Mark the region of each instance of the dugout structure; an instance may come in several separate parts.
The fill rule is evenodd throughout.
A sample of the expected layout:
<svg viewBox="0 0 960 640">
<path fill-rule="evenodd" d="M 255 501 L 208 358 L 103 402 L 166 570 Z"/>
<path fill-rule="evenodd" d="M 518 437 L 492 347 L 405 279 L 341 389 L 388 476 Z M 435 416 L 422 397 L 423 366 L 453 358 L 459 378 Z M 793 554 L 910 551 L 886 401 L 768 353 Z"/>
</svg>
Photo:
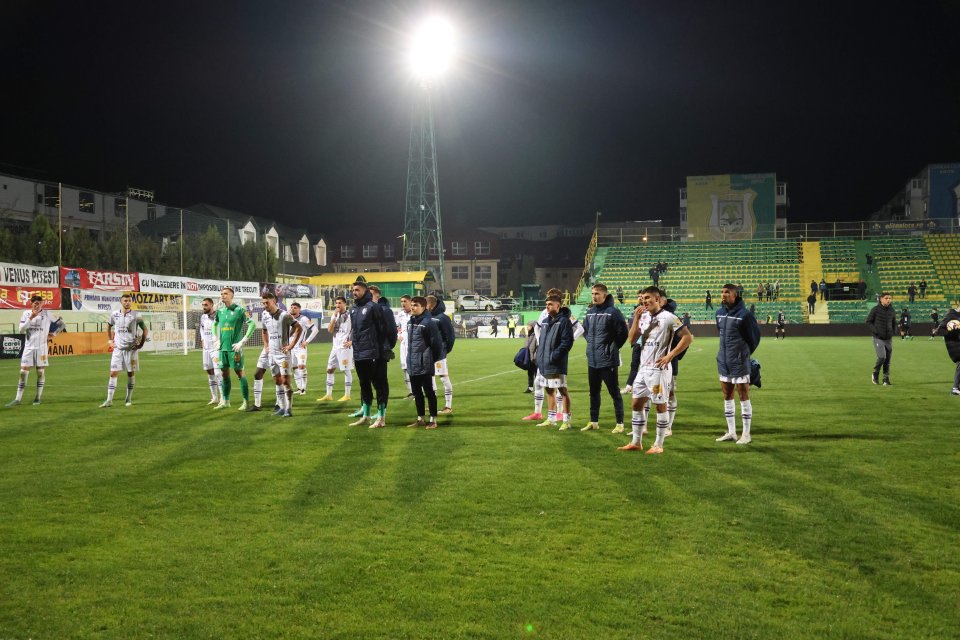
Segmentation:
<svg viewBox="0 0 960 640">
<path fill-rule="evenodd" d="M 324 298 L 326 308 L 332 308 L 335 296 L 344 296 L 348 302 L 352 301 L 351 287 L 358 280 L 380 287 L 383 296 L 389 299 L 392 306 L 399 306 L 398 300 L 403 295 L 426 295 L 432 293 L 438 286 L 432 272 L 426 271 L 376 272 L 341 272 L 312 276 L 306 279 L 306 283 L 317 287 L 318 294 Z"/>
</svg>

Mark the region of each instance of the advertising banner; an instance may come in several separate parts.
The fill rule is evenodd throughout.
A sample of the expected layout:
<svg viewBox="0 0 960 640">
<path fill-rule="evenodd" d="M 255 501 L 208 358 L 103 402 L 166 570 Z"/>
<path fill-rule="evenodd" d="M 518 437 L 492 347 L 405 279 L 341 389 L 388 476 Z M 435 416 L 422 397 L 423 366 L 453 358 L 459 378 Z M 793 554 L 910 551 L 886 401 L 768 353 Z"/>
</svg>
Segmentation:
<svg viewBox="0 0 960 640">
<path fill-rule="evenodd" d="M 43 304 L 44 308 L 53 309 L 59 309 L 61 302 L 60 289 L 56 288 L 22 287 L 14 286 L 0 286 L 0 309 L 26 309 L 31 307 L 30 298 L 34 295 L 40 295 L 44 300 Z"/>
<path fill-rule="evenodd" d="M 124 292 L 118 291 L 96 291 L 77 289 L 71 289 L 71 308 L 75 311 L 100 312 L 110 312 L 120 307 L 120 299 Z M 131 292 L 133 310 L 152 312 L 180 312 L 182 303 L 181 296 L 177 295 L 137 292 Z"/>
<path fill-rule="evenodd" d="M 0 285 L 7 286 L 20 286 L 54 288 L 59 287 L 59 267 L 39 267 L 28 265 L 0 263 Z"/>
<path fill-rule="evenodd" d="M 201 295 L 211 297 L 217 300 L 222 289 L 226 286 L 233 287 L 236 298 L 259 298 L 260 290 L 258 282 L 211 280 L 206 280 L 174 276 L 166 276 L 144 273 L 138 273 L 139 291 L 152 293 Z"/>
<path fill-rule="evenodd" d="M 65 288 L 72 288 L 84 290 L 117 291 L 133 292 L 139 289 L 138 273 L 129 273 L 89 270 L 80 268 L 60 267 L 60 274 L 61 286 Z"/>
<path fill-rule="evenodd" d="M 184 331 L 177 329 L 159 329 L 161 330 L 150 331 L 146 342 L 142 350 L 145 351 L 179 351 L 183 350 L 184 340 Z M 186 333 L 188 341 L 195 336 L 194 332 L 190 331 Z M 195 345 L 189 344 L 190 348 Z"/>
<path fill-rule="evenodd" d="M 109 352 L 108 340 L 105 332 L 73 332 L 69 333 L 61 332 L 52 338 L 52 340 L 48 345 L 48 355 L 52 357 L 63 356 L 101 354 Z"/>
<path fill-rule="evenodd" d="M 708 176 L 687 176 L 687 228 L 697 241 L 708 240 L 738 240 L 758 238 L 773 238 L 776 220 L 776 176 L 772 173 L 760 174 L 731 174 Z"/>
<path fill-rule="evenodd" d="M 23 334 L 2 334 L 0 337 L 0 359 L 17 359 L 21 358 L 25 343 L 25 338 Z"/>
</svg>

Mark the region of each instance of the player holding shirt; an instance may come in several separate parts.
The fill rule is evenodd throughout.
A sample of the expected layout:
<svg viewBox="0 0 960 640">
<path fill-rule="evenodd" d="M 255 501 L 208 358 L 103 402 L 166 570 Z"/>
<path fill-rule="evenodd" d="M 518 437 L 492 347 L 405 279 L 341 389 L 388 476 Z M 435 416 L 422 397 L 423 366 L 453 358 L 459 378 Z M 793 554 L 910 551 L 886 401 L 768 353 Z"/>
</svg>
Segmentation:
<svg viewBox="0 0 960 640">
<path fill-rule="evenodd" d="M 292 360 L 291 365 L 294 372 L 294 381 L 297 388 L 295 392 L 300 395 L 306 395 L 308 378 L 307 369 L 307 345 L 317 336 L 317 328 L 311 319 L 301 313 L 301 305 L 295 301 L 289 307 L 288 313 L 294 320 L 300 324 L 302 329 L 301 338 L 292 350 Z"/>
<path fill-rule="evenodd" d="M 223 376 L 223 393 L 220 403 L 214 408 L 219 409 L 230 406 L 230 397 L 232 382 L 229 373 L 231 368 L 235 371 L 240 383 L 243 400 L 239 410 L 245 412 L 249 398 L 248 380 L 244 377 L 244 365 L 243 348 L 255 329 L 254 323 L 250 322 L 245 308 L 234 303 L 234 290 L 230 287 L 224 287 L 221 292 L 223 307 L 217 310 L 215 330 L 220 343 L 220 364 Z"/>
<path fill-rule="evenodd" d="M 45 369 L 48 364 L 48 341 L 62 329 L 62 320 L 58 318 L 54 319 L 50 312 L 43 309 L 43 298 L 39 295 L 32 295 L 31 300 L 31 309 L 23 312 L 19 325 L 19 331 L 25 334 L 26 342 L 21 359 L 21 369 L 15 399 L 5 405 L 11 407 L 20 405 L 31 367 L 37 367 L 37 390 L 33 405 L 40 405 L 45 381 Z"/>
<path fill-rule="evenodd" d="M 290 388 L 290 353 L 301 337 L 303 327 L 292 316 L 278 307 L 275 294 L 268 292 L 262 295 L 264 310 L 261 316 L 263 341 L 267 348 L 270 364 L 270 369 L 276 384 L 276 393 L 278 408 L 273 415 L 292 418 L 292 394 Z"/>
<path fill-rule="evenodd" d="M 135 374 L 139 367 L 137 352 L 146 342 L 148 331 L 138 312 L 132 309 L 132 297 L 128 292 L 121 296 L 121 310 L 114 311 L 108 321 L 109 346 L 112 351 L 110 370 L 111 370 L 107 391 L 107 398 L 99 407 L 104 408 L 111 407 L 117 383 L 118 371 L 125 370 L 128 376 L 125 406 L 132 406 L 132 395 L 135 383 Z M 138 327 L 142 331 L 138 341 L 137 334 Z"/>
<path fill-rule="evenodd" d="M 641 339 L 643 344 L 638 374 L 633 384 L 632 442 L 618 449 L 625 451 L 642 451 L 642 434 L 645 429 L 644 406 L 649 402 L 657 407 L 657 433 L 654 445 L 648 450 L 648 454 L 663 454 L 663 444 L 669 428 L 668 397 L 672 382 L 671 361 L 690 346 L 694 337 L 674 314 L 662 308 L 663 300 L 657 287 L 647 287 L 642 291 L 641 298 L 643 305 L 635 312 L 630 334 L 634 341 Z M 675 347 L 671 348 L 674 335 L 680 336 L 680 340 Z"/>
<path fill-rule="evenodd" d="M 339 296 L 335 299 L 335 312 L 327 328 L 333 336 L 333 342 L 326 369 L 326 394 L 317 400 L 318 402 L 331 401 L 335 380 L 334 373 L 338 367 L 343 373 L 344 377 L 344 394 L 338 401 L 343 402 L 349 401 L 351 397 L 354 364 L 352 346 L 347 346 L 351 339 L 351 318 L 347 310 L 347 303 L 345 297 Z"/>
<path fill-rule="evenodd" d="M 208 382 L 211 394 L 211 399 L 207 405 L 216 405 L 222 397 L 222 374 L 220 370 L 219 349 L 219 342 L 214 330 L 216 319 L 213 300 L 205 297 L 202 302 L 202 312 L 199 319 L 198 326 L 201 342 L 203 367 L 208 376 Z"/>
</svg>

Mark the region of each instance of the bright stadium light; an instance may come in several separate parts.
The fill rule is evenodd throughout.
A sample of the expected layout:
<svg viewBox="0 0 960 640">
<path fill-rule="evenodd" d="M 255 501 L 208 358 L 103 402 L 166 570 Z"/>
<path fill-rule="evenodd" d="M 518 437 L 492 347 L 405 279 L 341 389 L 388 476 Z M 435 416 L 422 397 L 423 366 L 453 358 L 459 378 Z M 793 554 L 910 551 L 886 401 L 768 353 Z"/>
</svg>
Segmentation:
<svg viewBox="0 0 960 640">
<path fill-rule="evenodd" d="M 452 24 L 445 18 L 438 16 L 431 16 L 422 23 L 413 35 L 408 60 L 412 71 L 420 80 L 427 82 L 441 76 L 451 65 L 455 56 L 455 32 Z"/>
</svg>

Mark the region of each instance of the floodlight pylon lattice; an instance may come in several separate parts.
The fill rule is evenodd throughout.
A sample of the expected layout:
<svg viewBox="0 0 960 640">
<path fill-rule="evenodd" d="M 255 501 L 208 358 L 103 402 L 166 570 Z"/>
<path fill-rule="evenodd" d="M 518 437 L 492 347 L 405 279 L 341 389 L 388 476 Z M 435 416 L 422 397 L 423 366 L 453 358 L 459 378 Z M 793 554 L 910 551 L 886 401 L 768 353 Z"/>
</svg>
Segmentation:
<svg viewBox="0 0 960 640">
<path fill-rule="evenodd" d="M 423 85 L 417 96 L 411 124 L 406 191 L 403 259 L 404 263 L 413 263 L 420 272 L 429 269 L 428 261 L 435 261 L 437 268 L 434 274 L 441 290 L 445 292 L 444 271 L 444 259 L 436 149 L 431 97 L 429 87 Z"/>
</svg>

